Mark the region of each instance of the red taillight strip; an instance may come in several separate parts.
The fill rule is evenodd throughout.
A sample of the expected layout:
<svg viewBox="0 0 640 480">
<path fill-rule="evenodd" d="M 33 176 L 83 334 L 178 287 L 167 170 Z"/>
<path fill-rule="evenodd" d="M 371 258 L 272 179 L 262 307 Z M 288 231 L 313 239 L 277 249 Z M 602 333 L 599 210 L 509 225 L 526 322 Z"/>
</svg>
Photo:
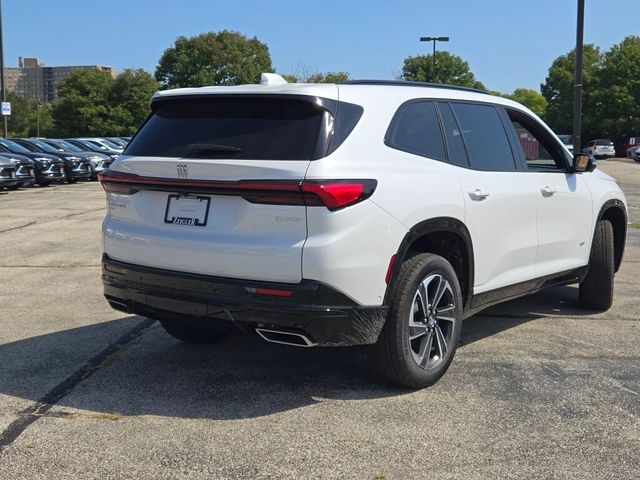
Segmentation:
<svg viewBox="0 0 640 480">
<path fill-rule="evenodd" d="M 118 171 L 108 170 L 97 175 L 105 191 L 115 193 L 132 194 L 140 190 L 182 191 L 188 193 L 195 193 L 229 195 L 238 195 L 253 203 L 291 205 L 324 206 L 332 211 L 357 203 L 370 197 L 377 186 L 377 181 L 368 179 L 346 180 L 255 180 L 219 181 L 150 177 Z"/>
<path fill-rule="evenodd" d="M 125 184 L 135 187 L 163 187 L 164 190 L 171 191 L 178 189 L 195 189 L 210 193 L 214 193 L 217 191 L 241 192 L 246 191 L 266 191 L 299 193 L 301 180 L 255 180 L 221 181 L 186 179 L 154 177 L 141 176 L 136 174 L 117 171 L 108 170 L 97 175 L 103 186 L 110 183 Z"/>
</svg>

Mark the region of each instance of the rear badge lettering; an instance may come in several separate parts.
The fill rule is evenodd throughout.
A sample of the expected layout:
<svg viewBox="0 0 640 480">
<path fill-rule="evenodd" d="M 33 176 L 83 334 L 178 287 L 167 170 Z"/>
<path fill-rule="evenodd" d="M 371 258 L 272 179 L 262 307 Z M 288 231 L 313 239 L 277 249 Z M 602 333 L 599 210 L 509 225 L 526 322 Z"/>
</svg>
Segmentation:
<svg viewBox="0 0 640 480">
<path fill-rule="evenodd" d="M 173 217 L 170 222 L 171 223 L 181 225 L 190 225 L 195 226 L 199 224 L 199 219 L 195 218 L 177 217 Z"/>
</svg>

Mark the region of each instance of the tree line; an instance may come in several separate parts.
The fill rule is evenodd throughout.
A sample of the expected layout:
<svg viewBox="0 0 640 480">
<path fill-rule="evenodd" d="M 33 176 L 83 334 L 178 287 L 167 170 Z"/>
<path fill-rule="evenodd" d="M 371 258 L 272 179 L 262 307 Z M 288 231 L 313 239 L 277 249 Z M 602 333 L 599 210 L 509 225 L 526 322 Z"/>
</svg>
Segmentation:
<svg viewBox="0 0 640 480">
<path fill-rule="evenodd" d="M 181 36 L 162 54 L 153 76 L 141 69 L 126 70 L 114 78 L 101 71 L 78 70 L 60 85 L 57 102 L 37 106 L 37 102 L 9 94 L 13 112 L 9 120 L 10 134 L 16 136 L 35 136 L 36 116 L 40 118 L 40 133 L 44 136 L 99 135 L 118 136 L 133 134 L 148 114 L 150 97 L 159 89 L 213 85 L 235 85 L 259 82 L 261 72 L 274 72 L 268 46 L 255 37 L 249 37 L 238 32 L 224 30 L 187 37 Z M 593 45 L 586 45 L 584 53 L 583 139 L 602 137 L 621 142 L 627 137 L 640 134 L 640 36 L 629 36 L 605 53 Z M 519 87 L 511 93 L 488 92 L 518 101 L 546 120 L 557 133 L 571 133 L 575 52 L 571 51 L 555 59 L 539 91 Z M 412 81 L 433 81 L 485 90 L 486 86 L 475 77 L 467 61 L 446 51 L 436 52 L 436 72 L 433 71 L 433 58 L 431 54 L 412 56 L 405 58 L 399 79 Z M 349 80 L 349 72 L 317 72 L 303 66 L 298 71 L 281 74 L 288 82 L 334 83 Z"/>
</svg>

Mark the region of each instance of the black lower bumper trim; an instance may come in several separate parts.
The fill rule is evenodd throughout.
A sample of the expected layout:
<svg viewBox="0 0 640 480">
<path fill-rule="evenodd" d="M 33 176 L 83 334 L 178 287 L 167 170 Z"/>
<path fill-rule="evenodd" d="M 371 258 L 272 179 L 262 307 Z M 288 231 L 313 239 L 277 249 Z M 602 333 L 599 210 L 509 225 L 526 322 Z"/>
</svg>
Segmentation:
<svg viewBox="0 0 640 480">
<path fill-rule="evenodd" d="M 193 321 L 214 322 L 217 326 L 232 331 L 251 333 L 258 327 L 304 334 L 314 343 L 320 346 L 349 346 L 375 343 L 385 322 L 387 311 L 385 306 L 367 307 L 359 306 L 342 294 L 318 282 L 305 280 L 298 284 L 285 284 L 223 278 L 157 269 L 130 264 L 113 260 L 105 255 L 103 259 L 103 280 L 105 297 L 114 309 L 164 321 L 178 321 L 182 319 Z M 288 297 L 271 297 L 252 293 L 246 289 L 259 288 L 289 290 L 293 293 Z"/>
</svg>

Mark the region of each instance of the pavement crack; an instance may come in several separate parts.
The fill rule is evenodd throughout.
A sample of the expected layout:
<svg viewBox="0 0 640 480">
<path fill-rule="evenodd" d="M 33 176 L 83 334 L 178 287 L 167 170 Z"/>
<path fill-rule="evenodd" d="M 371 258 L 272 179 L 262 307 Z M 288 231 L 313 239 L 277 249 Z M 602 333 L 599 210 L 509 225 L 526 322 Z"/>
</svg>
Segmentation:
<svg viewBox="0 0 640 480">
<path fill-rule="evenodd" d="M 6 427 L 0 434 L 0 455 L 31 425 L 43 416 L 63 398 L 69 394 L 80 384 L 89 378 L 103 367 L 110 364 L 113 357 L 122 352 L 136 340 L 156 322 L 151 319 L 145 319 L 122 335 L 59 384 L 54 387 L 35 403 L 19 412 L 19 417 Z"/>
<path fill-rule="evenodd" d="M 104 210 L 106 207 L 100 207 L 85 211 L 72 213 L 64 216 L 51 218 L 43 220 L 37 220 L 21 225 L 13 227 L 8 228 L 3 230 L 0 230 L 0 234 L 23 229 L 31 226 L 49 223 L 55 221 L 64 220 L 72 217 L 89 213 L 93 213 Z"/>
</svg>

